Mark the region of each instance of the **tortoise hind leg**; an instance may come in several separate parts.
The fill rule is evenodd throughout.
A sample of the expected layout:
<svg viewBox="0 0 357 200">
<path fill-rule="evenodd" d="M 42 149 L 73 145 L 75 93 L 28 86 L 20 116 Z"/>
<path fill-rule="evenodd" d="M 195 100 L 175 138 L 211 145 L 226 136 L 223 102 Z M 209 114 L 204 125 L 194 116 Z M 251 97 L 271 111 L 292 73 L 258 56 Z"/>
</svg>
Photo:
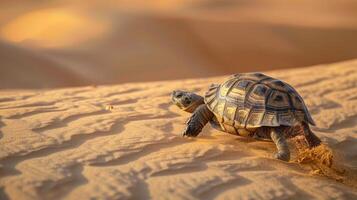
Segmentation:
<svg viewBox="0 0 357 200">
<path fill-rule="evenodd" d="M 289 161 L 290 159 L 290 152 L 288 144 L 285 138 L 284 133 L 279 127 L 275 127 L 270 129 L 270 134 L 271 138 L 276 145 L 278 151 L 275 155 L 274 153 L 274 158 L 276 158 L 285 161 Z"/>
<path fill-rule="evenodd" d="M 303 123 L 304 134 L 309 147 L 311 148 L 314 147 L 319 146 L 321 144 L 321 140 L 312 132 L 308 124 L 307 123 Z"/>
<path fill-rule="evenodd" d="M 186 123 L 187 124 L 186 128 L 183 133 L 183 136 L 194 137 L 195 137 L 201 132 L 203 127 L 210 121 L 211 121 L 214 115 L 208 108 L 204 103 L 203 105 L 201 105 L 195 110 L 193 114 Z"/>
</svg>

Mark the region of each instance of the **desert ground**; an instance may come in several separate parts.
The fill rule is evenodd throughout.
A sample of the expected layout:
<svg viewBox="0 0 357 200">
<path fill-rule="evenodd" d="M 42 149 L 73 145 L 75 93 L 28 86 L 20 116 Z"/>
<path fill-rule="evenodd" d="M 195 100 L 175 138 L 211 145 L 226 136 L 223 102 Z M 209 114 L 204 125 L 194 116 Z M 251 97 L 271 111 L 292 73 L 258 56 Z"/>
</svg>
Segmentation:
<svg viewBox="0 0 357 200">
<path fill-rule="evenodd" d="M 67 199 L 293 199 L 357 199 L 357 2 L 353 0 L 292 0 L 288 2 L 284 0 L 95 0 L 53 0 L 49 1 L 27 0 L 5 0 L 0 2 L 0 199 L 28 200 Z M 195 91 L 202 95 L 211 83 L 221 83 L 229 73 L 261 71 L 290 83 L 303 97 L 317 125 L 312 128 L 333 154 L 333 165 L 329 166 L 312 156 L 303 157 L 294 148 L 294 141 L 289 142 L 294 154 L 290 163 L 272 159 L 275 148 L 273 143 L 229 135 L 207 126 L 197 138 L 183 138 L 181 134 L 190 115 L 180 110 L 171 103 L 170 93 L 176 88 Z"/>
<path fill-rule="evenodd" d="M 357 59 L 344 62 L 266 72 L 293 85 L 303 97 L 317 125 L 313 130 L 335 154 L 334 161 L 345 169 L 338 179 L 314 173 L 308 164 L 298 163 L 294 159 L 290 162 L 283 162 L 271 158 L 275 148 L 272 143 L 239 137 L 220 132 L 207 126 L 198 138 L 182 138 L 181 133 L 189 115 L 170 103 L 170 92 L 175 89 L 188 89 L 203 94 L 210 84 L 222 82 L 226 77 L 220 77 L 99 86 L 76 87 L 44 90 L 0 90 L 0 199 L 150 199 L 328 199 L 357 199 L 357 189 L 354 178 L 357 168 Z"/>
</svg>

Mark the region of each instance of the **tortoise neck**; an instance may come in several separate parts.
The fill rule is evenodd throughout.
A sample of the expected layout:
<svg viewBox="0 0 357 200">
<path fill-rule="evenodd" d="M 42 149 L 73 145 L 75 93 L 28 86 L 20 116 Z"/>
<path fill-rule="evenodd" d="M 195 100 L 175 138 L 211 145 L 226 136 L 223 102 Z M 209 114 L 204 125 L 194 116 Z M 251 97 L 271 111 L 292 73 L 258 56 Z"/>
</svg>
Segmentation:
<svg viewBox="0 0 357 200">
<path fill-rule="evenodd" d="M 201 97 L 185 109 L 183 110 L 190 113 L 193 113 L 200 105 L 204 104 L 204 98 L 200 96 Z"/>
</svg>

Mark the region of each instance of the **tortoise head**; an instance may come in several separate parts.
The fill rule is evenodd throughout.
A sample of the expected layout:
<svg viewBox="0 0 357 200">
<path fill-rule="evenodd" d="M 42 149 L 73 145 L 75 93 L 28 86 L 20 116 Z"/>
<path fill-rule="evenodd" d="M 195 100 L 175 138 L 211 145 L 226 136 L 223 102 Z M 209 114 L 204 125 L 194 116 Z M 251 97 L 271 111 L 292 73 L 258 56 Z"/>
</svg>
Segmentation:
<svg viewBox="0 0 357 200">
<path fill-rule="evenodd" d="M 175 90 L 172 92 L 171 99 L 172 97 L 172 102 L 176 105 L 181 109 L 187 112 L 191 112 L 190 113 L 194 112 L 197 107 L 202 104 L 204 104 L 204 102 L 203 97 L 191 92 L 184 91 L 180 90 Z"/>
</svg>

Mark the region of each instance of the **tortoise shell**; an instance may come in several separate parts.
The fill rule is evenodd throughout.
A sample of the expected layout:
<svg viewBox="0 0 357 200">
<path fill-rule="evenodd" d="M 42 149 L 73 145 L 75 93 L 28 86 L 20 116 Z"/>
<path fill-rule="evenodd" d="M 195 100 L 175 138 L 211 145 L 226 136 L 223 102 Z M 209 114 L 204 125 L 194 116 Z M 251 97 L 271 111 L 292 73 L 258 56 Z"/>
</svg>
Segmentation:
<svg viewBox="0 0 357 200">
<path fill-rule="evenodd" d="M 204 100 L 209 109 L 213 112 L 223 129 L 229 132 L 236 132 L 237 129 L 255 129 L 263 126 L 274 127 L 282 125 L 289 126 L 293 126 L 298 122 L 305 122 L 314 125 L 315 124 L 302 98 L 295 89 L 288 84 L 280 80 L 273 78 L 261 73 L 243 73 L 233 75 L 221 85 L 211 85 L 205 96 Z"/>
</svg>

